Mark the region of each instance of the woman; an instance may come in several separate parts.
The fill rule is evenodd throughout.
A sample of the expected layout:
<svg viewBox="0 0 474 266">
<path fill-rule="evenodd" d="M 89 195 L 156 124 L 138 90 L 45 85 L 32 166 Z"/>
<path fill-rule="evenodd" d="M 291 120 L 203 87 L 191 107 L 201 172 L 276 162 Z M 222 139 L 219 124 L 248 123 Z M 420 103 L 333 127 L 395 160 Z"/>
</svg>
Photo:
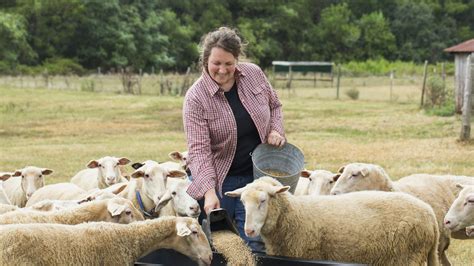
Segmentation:
<svg viewBox="0 0 474 266">
<path fill-rule="evenodd" d="M 239 199 L 223 196 L 224 192 L 230 191 L 244 186 L 253 181 L 253 167 L 250 154 L 260 143 L 266 143 L 277 146 L 282 146 L 285 142 L 281 106 L 276 93 L 271 86 L 262 70 L 254 64 L 238 62 L 239 56 L 243 55 L 243 45 L 240 38 L 235 31 L 226 27 L 222 27 L 217 30 L 206 34 L 201 43 L 201 52 L 200 59 L 203 69 L 201 77 L 197 80 L 187 92 L 184 103 L 183 117 L 188 147 L 188 162 L 192 175 L 192 182 L 187 192 L 194 198 L 201 201 L 205 214 L 216 208 L 225 208 L 229 214 L 235 221 L 240 234 L 254 251 L 262 251 L 262 243 L 246 237 L 244 233 L 245 213 L 244 207 Z"/>
</svg>

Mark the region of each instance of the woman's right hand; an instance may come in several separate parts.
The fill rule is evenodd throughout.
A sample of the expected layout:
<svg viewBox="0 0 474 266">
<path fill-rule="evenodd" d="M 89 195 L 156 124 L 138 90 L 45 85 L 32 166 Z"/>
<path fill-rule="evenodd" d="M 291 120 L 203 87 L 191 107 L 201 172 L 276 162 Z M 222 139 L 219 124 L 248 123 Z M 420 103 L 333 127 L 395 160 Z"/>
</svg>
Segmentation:
<svg viewBox="0 0 474 266">
<path fill-rule="evenodd" d="M 207 215 L 213 210 L 219 208 L 220 208 L 220 202 L 217 196 L 216 192 L 214 188 L 212 188 L 205 193 L 204 198 L 204 209 Z"/>
</svg>

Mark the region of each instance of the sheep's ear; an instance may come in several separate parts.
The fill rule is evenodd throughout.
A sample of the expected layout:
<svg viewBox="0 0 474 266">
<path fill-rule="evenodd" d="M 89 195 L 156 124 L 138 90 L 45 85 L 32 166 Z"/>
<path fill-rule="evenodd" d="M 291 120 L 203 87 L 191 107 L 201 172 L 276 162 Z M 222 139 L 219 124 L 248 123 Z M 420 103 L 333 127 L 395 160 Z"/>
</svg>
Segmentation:
<svg viewBox="0 0 474 266">
<path fill-rule="evenodd" d="M 9 173 L 4 173 L 0 176 L 0 180 L 4 181 L 10 178 L 11 177 L 13 176 Z"/>
<path fill-rule="evenodd" d="M 95 160 L 91 160 L 86 166 L 89 168 L 97 168 L 99 166 L 99 162 Z"/>
<path fill-rule="evenodd" d="M 107 209 L 111 216 L 115 216 L 119 215 L 125 210 L 126 206 L 119 204 L 118 204 L 114 202 L 109 202 L 107 206 Z"/>
<path fill-rule="evenodd" d="M 117 185 L 116 187 L 112 188 L 110 192 L 117 195 L 118 194 L 124 190 L 127 186 L 129 184 L 125 183 L 119 183 L 123 185 Z"/>
<path fill-rule="evenodd" d="M 180 178 L 184 179 L 187 175 L 186 172 L 185 172 L 178 170 L 172 170 L 168 172 L 167 177 Z"/>
<path fill-rule="evenodd" d="M 128 158 L 124 157 L 121 158 L 117 161 L 119 161 L 119 165 L 125 165 L 131 162 L 130 161 Z"/>
<path fill-rule="evenodd" d="M 275 186 L 277 187 L 272 187 L 272 192 L 271 190 L 270 195 L 276 195 L 278 193 L 282 193 L 288 191 L 290 188 L 290 186 Z"/>
<path fill-rule="evenodd" d="M 339 178 L 341 175 L 342 174 L 336 174 L 332 177 L 332 181 L 336 182 Z"/>
<path fill-rule="evenodd" d="M 139 170 L 136 171 L 131 174 L 132 179 L 133 178 L 145 177 L 143 176 L 145 175 L 143 171 Z"/>
<path fill-rule="evenodd" d="M 192 232 L 187 225 L 186 222 L 181 221 L 177 221 L 176 225 L 177 235 L 182 237 L 190 235 Z"/>
<path fill-rule="evenodd" d="M 369 170 L 368 169 L 364 167 L 364 169 L 363 167 L 360 171 L 360 174 L 364 177 L 365 177 L 369 174 Z"/>
<path fill-rule="evenodd" d="M 460 189 L 463 189 L 464 187 L 462 184 L 458 183 L 456 183 L 456 187 Z"/>
<path fill-rule="evenodd" d="M 312 171 L 307 170 L 303 170 L 300 172 L 300 176 L 305 178 L 309 178 L 311 176 L 312 172 Z"/>
<path fill-rule="evenodd" d="M 137 170 L 138 169 L 144 165 L 145 164 L 141 163 L 137 162 L 138 163 L 134 163 L 131 165 L 133 169 Z"/>
<path fill-rule="evenodd" d="M 52 173 L 53 171 L 53 170 L 45 168 L 42 169 L 42 174 L 44 175 L 48 175 Z"/>
<path fill-rule="evenodd" d="M 17 176 L 21 176 L 22 170 L 17 170 L 13 173 L 12 177 L 13 175 L 14 177 Z"/>
<path fill-rule="evenodd" d="M 168 154 L 169 158 L 170 158 L 174 160 L 180 161 L 183 160 L 183 157 L 181 153 L 177 151 L 173 152 L 172 152 Z"/>
<path fill-rule="evenodd" d="M 243 188 L 239 188 L 233 191 L 231 191 L 225 192 L 225 195 L 231 197 L 240 197 L 242 193 L 245 189 L 245 187 L 241 187 Z"/>
<path fill-rule="evenodd" d="M 155 212 L 156 212 L 160 211 L 172 198 L 171 194 L 167 189 L 166 191 L 163 196 L 162 196 L 157 204 L 156 203 Z"/>
<path fill-rule="evenodd" d="M 344 167 L 340 167 L 338 171 L 338 173 L 341 173 L 342 174 L 344 170 L 345 167 L 343 166 Z"/>
</svg>

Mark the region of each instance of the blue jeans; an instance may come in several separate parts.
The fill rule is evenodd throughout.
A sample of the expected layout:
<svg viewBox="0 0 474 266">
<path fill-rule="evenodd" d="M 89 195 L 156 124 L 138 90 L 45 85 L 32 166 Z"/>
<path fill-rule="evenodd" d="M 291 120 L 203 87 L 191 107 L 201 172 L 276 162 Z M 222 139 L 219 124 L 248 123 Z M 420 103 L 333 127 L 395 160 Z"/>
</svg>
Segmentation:
<svg viewBox="0 0 474 266">
<path fill-rule="evenodd" d="M 253 252 L 265 252 L 265 247 L 263 242 L 260 236 L 253 238 L 251 238 L 245 235 L 244 227 L 245 221 L 245 210 L 244 206 L 240 200 L 240 198 L 236 198 L 225 196 L 224 193 L 228 191 L 232 191 L 238 188 L 244 187 L 244 186 L 253 181 L 253 176 L 227 176 L 223 183 L 222 191 L 223 197 L 218 194 L 217 195 L 220 201 L 220 206 L 225 209 L 230 217 L 235 223 L 240 235 Z M 205 214 L 204 207 L 204 199 L 198 201 L 200 205 L 201 209 L 201 214 L 199 218 L 199 222 L 201 223 L 202 219 L 205 219 L 207 215 Z"/>
</svg>

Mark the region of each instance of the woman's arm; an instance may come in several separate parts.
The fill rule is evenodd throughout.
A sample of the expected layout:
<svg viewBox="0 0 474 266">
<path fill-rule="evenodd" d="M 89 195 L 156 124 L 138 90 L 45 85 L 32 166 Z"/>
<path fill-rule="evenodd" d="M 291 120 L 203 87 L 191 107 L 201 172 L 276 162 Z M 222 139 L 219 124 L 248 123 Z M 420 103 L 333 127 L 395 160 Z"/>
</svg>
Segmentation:
<svg viewBox="0 0 474 266">
<path fill-rule="evenodd" d="M 187 140 L 188 150 L 188 162 L 193 178 L 193 180 L 187 191 L 190 196 L 196 199 L 201 199 L 208 190 L 216 188 L 216 179 L 217 175 L 214 167 L 213 158 L 211 151 L 209 128 L 206 120 L 203 115 L 204 111 L 201 105 L 194 99 L 187 95 L 184 102 L 183 113 L 184 128 Z"/>
</svg>

